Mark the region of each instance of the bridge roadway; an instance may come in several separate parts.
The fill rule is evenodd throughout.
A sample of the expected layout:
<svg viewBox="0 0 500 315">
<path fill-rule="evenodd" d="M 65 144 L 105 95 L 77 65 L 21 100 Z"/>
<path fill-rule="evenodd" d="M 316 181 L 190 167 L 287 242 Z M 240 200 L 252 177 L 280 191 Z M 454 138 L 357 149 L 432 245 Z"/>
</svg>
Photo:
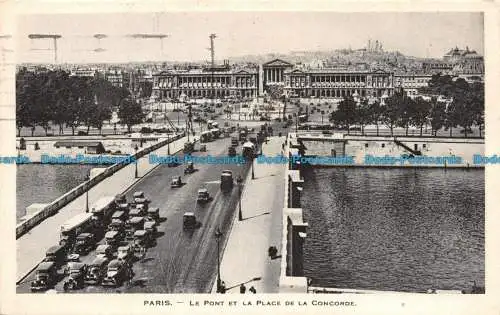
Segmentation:
<svg viewBox="0 0 500 315">
<path fill-rule="evenodd" d="M 244 179 L 249 169 L 248 165 L 241 166 L 236 164 L 220 165 L 206 165 L 198 164 L 196 173 L 183 175 L 184 166 L 170 167 L 161 164 L 127 191 L 127 198 L 131 199 L 133 192 L 142 190 L 151 201 L 150 207 L 160 207 L 160 215 L 163 219 L 158 228 L 157 245 L 149 249 L 144 260 L 135 262 L 133 266 L 134 276 L 131 283 L 127 283 L 117 288 L 104 288 L 100 286 L 86 286 L 84 289 L 72 292 L 87 293 L 143 292 L 156 293 L 179 293 L 183 292 L 198 293 L 210 292 L 217 272 L 217 242 L 214 236 L 216 230 L 219 226 L 223 234 L 220 244 L 225 244 L 225 239 L 229 233 L 238 200 L 238 190 L 236 186 L 231 192 L 222 193 L 220 189 L 220 174 L 223 169 L 231 169 L 235 178 L 240 174 Z M 182 230 L 182 217 L 185 211 L 193 211 L 201 224 L 200 228 L 191 232 Z M 227 149 L 230 143 L 230 137 L 207 144 L 207 154 L 214 155 L 227 155 Z M 205 205 L 197 205 L 196 200 L 197 190 L 202 187 L 206 187 L 214 199 Z M 18 293 L 30 292 L 30 284 L 34 277 L 34 271 L 16 287 Z M 171 178 L 176 175 L 182 175 L 184 186 L 180 188 L 170 188 Z M 86 256 L 81 258 L 83 262 L 90 262 L 95 256 L 95 252 L 91 252 Z M 63 278 L 54 289 L 62 291 Z"/>
</svg>

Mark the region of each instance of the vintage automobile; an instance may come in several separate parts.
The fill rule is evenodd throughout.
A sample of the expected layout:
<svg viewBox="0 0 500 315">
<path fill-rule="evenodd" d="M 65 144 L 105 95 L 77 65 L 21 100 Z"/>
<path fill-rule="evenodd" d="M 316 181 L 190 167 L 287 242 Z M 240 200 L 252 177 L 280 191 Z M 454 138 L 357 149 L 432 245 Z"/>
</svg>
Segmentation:
<svg viewBox="0 0 500 315">
<path fill-rule="evenodd" d="M 132 217 L 126 224 L 126 238 L 127 240 L 131 240 L 133 239 L 133 235 L 136 230 L 139 230 L 143 228 L 144 222 L 144 217 Z"/>
<path fill-rule="evenodd" d="M 183 228 L 186 229 L 190 229 L 195 228 L 197 223 L 195 215 L 193 212 L 185 212 L 183 216 Z"/>
<path fill-rule="evenodd" d="M 131 247 L 132 246 L 125 245 L 127 246 L 120 246 L 117 251 L 117 259 L 128 263 L 131 259 L 132 258 L 131 256 L 133 251 Z"/>
<path fill-rule="evenodd" d="M 70 290 L 74 290 L 83 288 L 84 284 L 85 277 L 87 270 L 87 265 L 83 263 L 79 262 L 70 262 L 72 263 L 68 263 L 69 276 L 68 280 L 65 281 L 63 287 L 65 291 Z"/>
<path fill-rule="evenodd" d="M 65 263 L 67 252 L 66 247 L 61 245 L 56 245 L 51 247 L 46 251 L 46 255 L 44 259 L 43 258 L 43 262 L 53 262 L 58 266 L 60 266 Z"/>
<path fill-rule="evenodd" d="M 155 221 L 146 221 L 144 224 L 144 230 L 149 231 L 150 234 L 154 237 L 156 235 L 157 231 L 157 225 Z"/>
<path fill-rule="evenodd" d="M 151 246 L 151 234 L 146 230 L 138 230 L 134 232 L 134 237 L 133 241 L 134 251 L 136 251 L 137 252 L 139 248 L 147 248 Z"/>
<path fill-rule="evenodd" d="M 110 262 L 107 268 L 106 277 L 103 279 L 102 284 L 104 286 L 110 286 L 117 287 L 122 285 L 124 281 L 128 278 L 128 269 L 127 264 L 120 260 L 116 259 Z"/>
<path fill-rule="evenodd" d="M 129 214 L 129 218 L 136 216 L 143 216 L 145 215 L 148 208 L 149 207 L 145 204 L 136 204 L 134 208 L 130 210 Z"/>
<path fill-rule="evenodd" d="M 111 246 L 112 250 L 113 250 L 118 247 L 119 243 L 121 242 L 123 238 L 123 234 L 118 231 L 110 231 L 105 234 L 105 244 Z"/>
<path fill-rule="evenodd" d="M 91 284 L 96 285 L 100 284 L 103 279 L 106 275 L 107 267 L 109 262 L 108 258 L 104 257 L 100 257 L 98 256 L 90 263 L 87 269 L 85 276 L 84 282 L 87 284 Z"/>
<path fill-rule="evenodd" d="M 181 176 L 175 176 L 173 177 L 172 178 L 171 183 L 171 187 L 173 188 L 177 188 L 182 186 L 182 181 Z"/>
<path fill-rule="evenodd" d="M 223 170 L 221 173 L 221 185 L 220 183 L 221 190 L 226 191 L 231 190 L 233 187 L 233 178 L 232 171 L 228 170 Z"/>
<path fill-rule="evenodd" d="M 127 203 L 126 196 L 123 194 L 119 194 L 115 196 L 115 203 L 118 205 L 123 203 Z"/>
<path fill-rule="evenodd" d="M 121 210 L 117 210 L 112 216 L 111 220 L 113 220 L 118 219 L 122 221 L 126 221 L 127 217 L 128 209 L 127 212 Z"/>
<path fill-rule="evenodd" d="M 96 255 L 97 257 L 106 258 L 112 258 L 113 256 L 113 250 L 112 246 L 103 244 L 101 245 L 99 245 L 96 249 Z"/>
<path fill-rule="evenodd" d="M 211 199 L 210 195 L 207 189 L 203 188 L 198 190 L 197 201 L 197 202 L 202 203 L 210 201 Z"/>
<path fill-rule="evenodd" d="M 82 233 L 77 236 L 74 249 L 74 252 L 81 255 L 85 255 L 89 253 L 95 246 L 96 245 L 96 241 L 94 235 L 90 233 Z"/>
<path fill-rule="evenodd" d="M 108 231 L 115 231 L 123 233 L 125 229 L 125 222 L 119 219 L 112 219 L 111 223 L 108 226 Z"/>
<path fill-rule="evenodd" d="M 160 220 L 159 209 L 157 206 L 156 208 L 152 208 L 148 209 L 147 214 L 148 221 L 149 220 L 158 221 Z"/>
<path fill-rule="evenodd" d="M 194 163 L 192 162 L 188 162 L 185 169 L 184 170 L 184 174 L 189 174 L 195 172 Z"/>
<path fill-rule="evenodd" d="M 127 214 L 130 209 L 130 204 L 128 203 L 122 203 L 117 206 L 117 210 L 122 211 L 126 212 Z"/>
<path fill-rule="evenodd" d="M 136 191 L 138 192 L 134 192 L 133 197 L 135 203 L 138 204 L 144 204 L 149 202 L 149 200 L 147 199 L 142 191 Z"/>
<path fill-rule="evenodd" d="M 53 262 L 43 262 L 38 265 L 35 275 L 35 280 L 31 282 L 31 292 L 43 291 L 47 290 L 55 284 L 57 280 L 57 265 Z"/>
<path fill-rule="evenodd" d="M 183 153 L 185 154 L 189 154 L 193 152 L 194 150 L 194 143 L 192 142 L 187 142 L 184 144 Z"/>
</svg>

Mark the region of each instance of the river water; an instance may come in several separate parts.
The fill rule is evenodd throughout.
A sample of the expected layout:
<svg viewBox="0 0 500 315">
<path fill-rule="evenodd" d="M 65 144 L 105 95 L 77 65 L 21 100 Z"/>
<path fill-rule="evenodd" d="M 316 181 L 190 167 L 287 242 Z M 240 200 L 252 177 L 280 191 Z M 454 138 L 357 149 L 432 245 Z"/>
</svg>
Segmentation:
<svg viewBox="0 0 500 315">
<path fill-rule="evenodd" d="M 16 194 L 17 198 L 16 217 L 17 221 L 26 214 L 25 208 L 34 203 L 49 203 L 61 196 L 79 184 L 85 182 L 85 177 L 94 166 L 86 164 L 82 165 L 69 164 L 65 165 L 33 164 L 21 164 L 17 166 L 17 179 L 16 184 L 17 190 Z"/>
<path fill-rule="evenodd" d="M 345 288 L 420 292 L 431 288 L 453 290 L 470 289 L 475 280 L 478 285 L 484 286 L 484 225 L 485 197 L 484 170 L 403 169 L 347 168 L 329 168 L 325 169 L 310 169 L 304 172 L 305 183 L 302 204 L 304 211 L 304 220 L 309 223 L 304 250 L 304 274 L 311 278 L 313 286 Z"/>
</svg>

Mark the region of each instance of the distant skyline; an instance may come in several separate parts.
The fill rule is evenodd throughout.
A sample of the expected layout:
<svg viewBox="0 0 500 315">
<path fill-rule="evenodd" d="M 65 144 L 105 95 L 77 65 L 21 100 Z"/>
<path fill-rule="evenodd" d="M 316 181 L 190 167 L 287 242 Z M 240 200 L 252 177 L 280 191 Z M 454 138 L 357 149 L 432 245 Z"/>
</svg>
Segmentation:
<svg viewBox="0 0 500 315">
<path fill-rule="evenodd" d="M 52 40 L 30 40 L 27 35 L 35 33 L 63 35 L 58 41 L 58 63 L 84 63 L 150 61 L 201 61 L 210 59 L 209 46 L 209 33 L 216 33 L 215 54 L 217 60 L 246 55 L 255 55 L 271 53 L 288 53 L 292 51 L 323 51 L 347 48 L 357 49 L 366 47 L 368 40 L 380 40 L 385 51 L 399 51 L 405 55 L 418 57 L 441 58 L 448 50 L 457 46 L 463 48 L 468 47 L 482 55 L 484 50 L 483 14 L 462 12 L 444 13 L 423 12 L 419 13 L 403 12 L 386 13 L 292 12 L 176 12 L 170 13 L 82 14 L 20 15 L 17 21 L 16 49 L 18 62 L 53 63 Z M 163 39 L 163 53 L 159 39 L 133 39 L 125 36 L 137 33 L 169 34 L 168 38 Z M 100 40 L 94 38 L 94 34 L 104 34 L 108 36 Z M 106 50 L 98 53 L 90 51 L 98 48 Z"/>
</svg>

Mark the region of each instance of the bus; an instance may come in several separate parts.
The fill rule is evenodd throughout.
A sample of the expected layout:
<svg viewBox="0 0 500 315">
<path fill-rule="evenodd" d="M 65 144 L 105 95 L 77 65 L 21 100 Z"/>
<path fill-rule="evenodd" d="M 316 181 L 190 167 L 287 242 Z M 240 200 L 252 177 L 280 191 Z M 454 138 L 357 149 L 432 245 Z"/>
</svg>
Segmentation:
<svg viewBox="0 0 500 315">
<path fill-rule="evenodd" d="M 200 142 L 203 143 L 209 142 L 213 140 L 212 139 L 213 135 L 211 131 L 205 131 L 200 134 Z"/>
<path fill-rule="evenodd" d="M 64 245 L 66 247 L 71 247 L 75 242 L 77 235 L 84 232 L 88 232 L 94 229 L 94 222 L 92 213 L 81 213 L 66 221 L 61 227 L 60 241 L 60 245 Z"/>
<path fill-rule="evenodd" d="M 212 133 L 213 140 L 214 139 L 215 139 L 219 138 L 220 134 L 220 130 L 216 128 L 208 130 Z"/>
<path fill-rule="evenodd" d="M 115 197 L 111 196 L 106 196 L 101 198 L 96 202 L 92 205 L 91 210 L 94 220 L 98 221 L 99 225 L 105 226 L 110 220 L 113 213 L 115 209 Z"/>
</svg>

